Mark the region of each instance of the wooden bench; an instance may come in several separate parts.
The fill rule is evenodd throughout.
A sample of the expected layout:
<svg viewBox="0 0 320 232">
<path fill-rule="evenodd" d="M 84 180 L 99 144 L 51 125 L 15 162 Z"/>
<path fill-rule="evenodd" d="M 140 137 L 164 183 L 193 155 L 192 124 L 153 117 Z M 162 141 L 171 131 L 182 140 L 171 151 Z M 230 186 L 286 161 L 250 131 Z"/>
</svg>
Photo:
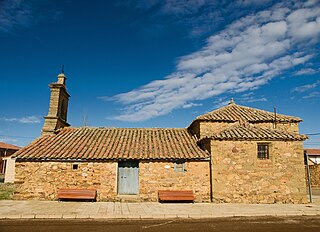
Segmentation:
<svg viewBox="0 0 320 232">
<path fill-rule="evenodd" d="M 57 193 L 57 196 L 59 200 L 63 199 L 64 200 L 90 200 L 95 201 L 97 196 L 97 190 L 95 189 L 88 189 L 62 188 L 63 189 L 59 189 Z"/>
<path fill-rule="evenodd" d="M 170 201 L 194 201 L 195 199 L 195 197 L 192 190 L 158 190 L 158 198 L 159 202 Z"/>
</svg>

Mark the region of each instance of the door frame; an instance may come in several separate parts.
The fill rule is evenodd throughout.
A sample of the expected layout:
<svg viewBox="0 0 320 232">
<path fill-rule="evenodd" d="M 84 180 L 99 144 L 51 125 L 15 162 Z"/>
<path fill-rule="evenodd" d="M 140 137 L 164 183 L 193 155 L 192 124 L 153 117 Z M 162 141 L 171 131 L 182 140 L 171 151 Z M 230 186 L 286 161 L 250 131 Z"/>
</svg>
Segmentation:
<svg viewBox="0 0 320 232">
<path fill-rule="evenodd" d="M 119 162 L 118 160 L 117 171 L 117 194 L 120 195 L 139 195 L 139 161 L 137 160 L 126 160 L 124 161 L 120 160 Z M 132 168 L 137 168 L 137 174 L 136 178 L 137 178 L 135 182 L 137 185 L 137 192 L 135 193 L 120 193 L 120 183 L 121 179 L 120 172 L 120 168 L 127 168 L 125 167 Z"/>
</svg>

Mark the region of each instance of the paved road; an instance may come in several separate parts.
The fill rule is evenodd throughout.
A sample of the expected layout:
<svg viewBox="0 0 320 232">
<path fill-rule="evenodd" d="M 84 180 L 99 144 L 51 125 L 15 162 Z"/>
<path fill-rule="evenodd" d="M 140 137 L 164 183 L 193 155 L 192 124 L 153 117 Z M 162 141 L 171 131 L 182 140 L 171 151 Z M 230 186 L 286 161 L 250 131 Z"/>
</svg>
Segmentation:
<svg viewBox="0 0 320 232">
<path fill-rule="evenodd" d="M 136 232 L 140 231 L 147 232 L 188 232 L 195 231 L 208 232 L 214 231 L 225 232 L 229 231 L 246 232 L 254 231 L 279 232 L 289 231 L 296 232 L 313 232 L 311 231 L 320 232 L 320 216 L 302 216 L 298 217 L 239 217 L 227 218 L 201 219 L 197 220 L 191 219 L 159 220 L 84 220 L 80 219 L 72 220 L 39 220 L 35 219 L 15 220 L 0 220 L 0 232 L 43 232 L 41 231 L 49 232 L 65 231 L 88 232 L 88 231 L 103 232 L 107 231 L 110 232 L 116 231 L 117 232 Z"/>
<path fill-rule="evenodd" d="M 162 204 L 155 202 L 125 203 L 123 202 L 67 202 L 47 201 L 9 201 L 0 201 L 0 219 L 30 219 L 34 218 L 39 219 L 118 219 L 165 219 L 186 218 L 199 219 L 223 217 L 244 216 L 303 216 L 301 215 L 315 216 L 320 215 L 320 204 L 223 204 L 201 203 L 190 204 L 182 203 L 170 203 Z"/>
</svg>

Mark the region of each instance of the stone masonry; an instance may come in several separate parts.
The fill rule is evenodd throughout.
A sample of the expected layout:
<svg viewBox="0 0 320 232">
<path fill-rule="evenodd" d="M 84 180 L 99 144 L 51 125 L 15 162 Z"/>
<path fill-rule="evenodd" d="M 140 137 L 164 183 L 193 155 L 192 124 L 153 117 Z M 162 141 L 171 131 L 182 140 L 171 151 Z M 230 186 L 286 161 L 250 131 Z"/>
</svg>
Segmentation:
<svg viewBox="0 0 320 232">
<path fill-rule="evenodd" d="M 231 127 L 238 124 L 238 122 L 232 122 L 234 123 L 226 122 L 221 122 L 199 121 L 195 121 L 190 125 L 189 129 L 192 133 L 196 135 L 198 139 L 203 139 L 201 138 L 209 137 L 213 134 L 218 133 L 223 130 Z M 282 130 L 289 132 L 298 132 L 298 123 L 277 123 L 276 126 L 277 129 Z M 264 128 L 274 128 L 274 124 L 273 123 L 269 123 L 263 122 L 265 123 L 252 123 L 255 127 Z"/>
<path fill-rule="evenodd" d="M 310 172 L 311 186 L 314 187 L 319 188 L 320 186 L 320 164 L 316 164 L 318 165 L 309 165 Z"/>
<path fill-rule="evenodd" d="M 157 190 L 193 190 L 196 196 L 196 202 L 210 202 L 210 178 L 209 161 L 200 161 L 198 162 L 186 162 L 186 172 L 175 172 L 173 167 L 173 163 L 169 162 L 144 162 L 140 163 L 140 197 L 147 201 L 157 201 Z"/>
<path fill-rule="evenodd" d="M 42 134 L 49 134 L 53 133 L 57 130 L 70 125 L 67 123 L 67 119 L 68 101 L 70 96 L 67 91 L 66 88 L 65 82 L 67 77 L 63 74 L 59 74 L 58 77 L 58 81 L 55 83 L 51 83 L 49 86 L 51 91 L 50 98 L 50 103 L 48 115 L 44 117 L 45 119 L 44 125 L 42 129 Z"/>
<path fill-rule="evenodd" d="M 212 192 L 213 202 L 220 203 L 224 202 L 243 203 L 306 203 L 306 185 L 304 175 L 303 156 L 299 155 L 303 153 L 303 145 L 301 141 L 292 141 L 288 142 L 280 141 L 267 141 L 270 145 L 270 159 L 263 160 L 257 159 L 257 141 L 217 141 L 211 140 L 212 170 Z"/>
<path fill-rule="evenodd" d="M 92 188 L 97 189 L 98 195 L 97 201 L 118 201 L 122 200 L 122 196 L 117 195 L 117 162 L 80 162 L 76 163 L 70 162 L 16 162 L 16 179 L 17 191 L 15 195 L 15 199 L 29 199 L 52 200 L 57 199 L 57 190 L 60 188 Z M 145 162 L 141 161 L 139 165 L 139 195 L 133 197 L 131 200 L 138 201 L 157 201 L 157 191 L 161 189 L 166 189 L 183 190 L 187 189 L 194 190 L 197 202 L 206 202 L 210 201 L 210 180 L 209 161 L 195 162 L 186 162 L 186 167 L 187 171 L 179 173 L 174 171 L 172 162 Z M 72 164 L 78 164 L 78 169 L 72 170 Z"/>
</svg>

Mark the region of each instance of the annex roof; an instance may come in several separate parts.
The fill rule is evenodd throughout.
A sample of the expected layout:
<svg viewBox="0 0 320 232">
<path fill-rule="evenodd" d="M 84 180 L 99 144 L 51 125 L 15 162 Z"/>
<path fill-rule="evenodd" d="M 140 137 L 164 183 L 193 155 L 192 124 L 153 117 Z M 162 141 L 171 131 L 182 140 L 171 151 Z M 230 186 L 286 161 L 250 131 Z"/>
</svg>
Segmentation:
<svg viewBox="0 0 320 232">
<path fill-rule="evenodd" d="M 296 133 L 289 133 L 285 131 L 281 130 L 266 128 L 262 128 L 258 127 L 250 126 L 237 125 L 222 131 L 209 137 L 210 138 L 214 140 L 272 140 L 277 141 L 275 140 L 294 141 L 302 141 L 307 139 L 308 137 L 305 135 L 300 134 Z"/>
<path fill-rule="evenodd" d="M 281 114 L 276 114 L 276 115 L 272 112 L 270 112 L 254 108 L 238 105 L 232 101 L 226 106 L 218 109 L 202 115 L 198 116 L 194 121 L 210 121 L 227 122 L 246 121 L 251 123 L 258 122 L 274 122 L 276 117 L 276 122 L 300 122 L 303 120 L 297 117 L 288 116 Z"/>
<path fill-rule="evenodd" d="M 305 151 L 309 154 L 307 155 L 316 156 L 320 156 L 320 149 L 306 148 Z"/>
<path fill-rule="evenodd" d="M 18 150 L 20 149 L 20 147 L 13 145 L 2 142 L 0 142 L 0 150 L 2 148 L 3 149 Z"/>
<path fill-rule="evenodd" d="M 132 159 L 149 160 L 190 159 L 201 159 L 208 158 L 209 154 L 202 150 L 198 147 L 196 139 L 189 134 L 187 129 L 143 128 L 93 128 L 85 127 L 79 128 L 67 127 L 60 130 L 57 134 L 51 135 L 44 135 L 33 142 L 16 153 L 15 157 L 19 159 L 38 160 L 109 160 Z"/>
</svg>

